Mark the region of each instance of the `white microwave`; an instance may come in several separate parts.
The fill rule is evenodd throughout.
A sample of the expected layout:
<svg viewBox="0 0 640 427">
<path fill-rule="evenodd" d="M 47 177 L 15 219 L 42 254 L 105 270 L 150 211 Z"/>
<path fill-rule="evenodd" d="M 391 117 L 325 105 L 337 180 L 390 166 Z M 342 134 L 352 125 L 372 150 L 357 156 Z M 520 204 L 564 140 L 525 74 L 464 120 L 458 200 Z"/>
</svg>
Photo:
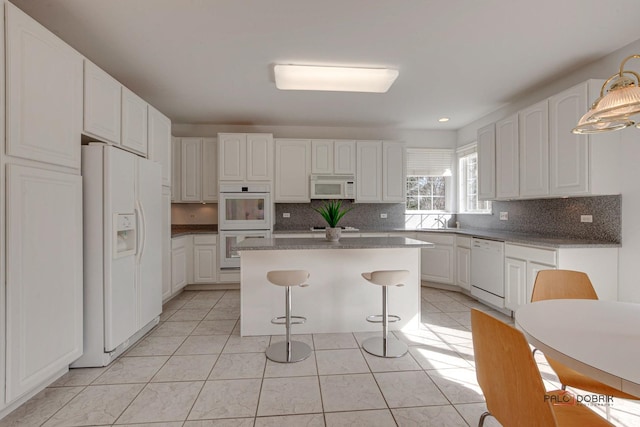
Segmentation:
<svg viewBox="0 0 640 427">
<path fill-rule="evenodd" d="M 310 199 L 355 199 L 355 176 L 351 175 L 311 175 L 310 182 Z"/>
</svg>

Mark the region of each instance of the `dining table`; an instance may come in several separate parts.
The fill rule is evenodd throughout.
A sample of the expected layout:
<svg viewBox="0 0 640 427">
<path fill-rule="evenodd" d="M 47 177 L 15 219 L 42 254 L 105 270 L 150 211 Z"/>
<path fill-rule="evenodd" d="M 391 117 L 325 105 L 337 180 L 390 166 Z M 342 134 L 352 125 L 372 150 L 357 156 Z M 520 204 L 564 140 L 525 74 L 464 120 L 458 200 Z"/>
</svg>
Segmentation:
<svg viewBox="0 0 640 427">
<path fill-rule="evenodd" d="M 550 357 L 583 374 L 624 392 L 640 397 L 640 304 L 627 302 L 577 299 L 555 299 L 535 302 L 521 306 L 515 313 L 515 324 L 525 335 L 529 343 Z"/>
</svg>

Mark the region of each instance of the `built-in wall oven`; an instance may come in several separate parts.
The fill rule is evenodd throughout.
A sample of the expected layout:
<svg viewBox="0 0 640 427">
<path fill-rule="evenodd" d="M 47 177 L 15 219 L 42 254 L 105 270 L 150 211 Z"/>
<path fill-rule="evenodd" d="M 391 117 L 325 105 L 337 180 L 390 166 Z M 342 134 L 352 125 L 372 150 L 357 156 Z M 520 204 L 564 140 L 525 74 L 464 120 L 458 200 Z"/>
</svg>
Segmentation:
<svg viewBox="0 0 640 427">
<path fill-rule="evenodd" d="M 219 211 L 220 260 L 220 268 L 225 269 L 240 268 L 239 254 L 231 249 L 236 244 L 247 238 L 270 238 L 272 229 L 272 213 L 273 207 L 271 203 L 270 184 L 261 184 L 239 183 L 235 184 L 221 184 L 220 189 Z"/>
</svg>

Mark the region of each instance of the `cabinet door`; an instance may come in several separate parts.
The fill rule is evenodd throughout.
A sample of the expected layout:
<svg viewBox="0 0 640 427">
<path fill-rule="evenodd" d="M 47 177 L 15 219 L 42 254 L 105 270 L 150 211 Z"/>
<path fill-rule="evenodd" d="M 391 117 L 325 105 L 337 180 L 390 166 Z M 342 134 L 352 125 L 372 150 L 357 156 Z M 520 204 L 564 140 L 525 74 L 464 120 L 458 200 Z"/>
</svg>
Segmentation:
<svg viewBox="0 0 640 427">
<path fill-rule="evenodd" d="M 188 202 L 197 202 L 201 201 L 202 192 L 201 194 L 202 174 L 201 170 L 202 158 L 202 140 L 199 138 L 181 138 L 181 201 Z"/>
<path fill-rule="evenodd" d="M 539 271 L 544 270 L 552 270 L 557 269 L 553 266 L 530 261 L 527 264 L 527 271 L 526 273 L 527 277 L 526 284 L 526 291 L 523 297 L 525 302 L 530 302 L 536 277 Z"/>
<path fill-rule="evenodd" d="M 357 168 L 356 191 L 356 202 L 380 202 L 382 199 L 382 141 L 357 141 Z"/>
<path fill-rule="evenodd" d="M 7 18 L 6 41 L 6 113 L 8 117 L 6 131 L 6 149 L 8 155 L 74 168 L 80 169 L 80 146 L 82 127 L 83 105 L 83 59 L 81 55 L 12 4 L 6 3 Z"/>
<path fill-rule="evenodd" d="M 122 104 L 121 97 L 122 85 L 102 70 L 86 59 L 84 62 L 84 123 L 83 125 L 84 133 L 97 138 L 102 141 L 120 144 L 121 138 L 121 108 Z"/>
<path fill-rule="evenodd" d="M 247 134 L 247 154 L 246 179 L 249 181 L 272 181 L 273 177 L 273 137 L 269 134 Z"/>
<path fill-rule="evenodd" d="M 496 198 L 514 198 L 519 196 L 520 187 L 519 182 L 519 160 L 518 137 L 518 115 L 516 114 L 495 123 L 496 134 Z"/>
<path fill-rule="evenodd" d="M 589 142 L 588 135 L 576 135 L 570 132 L 588 108 L 587 102 L 588 90 L 587 84 L 580 84 L 549 98 L 549 135 L 550 157 L 550 191 L 552 195 L 576 195 L 589 193 Z"/>
<path fill-rule="evenodd" d="M 171 263 L 171 282 L 172 294 L 175 294 L 187 285 L 187 255 L 186 248 L 184 245 L 176 247 L 174 244 L 175 238 L 172 242 Z"/>
<path fill-rule="evenodd" d="M 526 298 L 526 262 L 522 260 L 507 257 L 505 260 L 505 308 L 515 311 L 519 306 L 528 302 Z"/>
<path fill-rule="evenodd" d="M 335 174 L 354 175 L 356 174 L 356 142 L 352 140 L 336 140 L 334 143 L 334 153 L 333 168 Z"/>
<path fill-rule="evenodd" d="M 172 166 L 171 171 L 172 176 L 171 193 L 171 202 L 177 202 L 181 201 L 181 142 L 180 138 L 176 138 L 172 137 L 171 142 L 171 162 Z"/>
<path fill-rule="evenodd" d="M 171 161 L 171 121 L 165 116 L 153 107 L 148 104 L 148 136 L 149 158 L 161 164 L 162 168 L 162 186 L 172 186 Z"/>
<path fill-rule="evenodd" d="M 81 355 L 83 350 L 83 259 L 82 180 L 81 176 L 22 166 L 7 165 L 6 267 L 6 398 L 8 403 L 37 386 L 52 375 L 67 366 Z"/>
<path fill-rule="evenodd" d="M 216 138 L 204 138 L 202 141 L 202 202 L 216 202 L 218 199 L 218 173 L 217 169 L 218 165 L 217 157 L 218 153 Z"/>
<path fill-rule="evenodd" d="M 421 278 L 423 280 L 446 284 L 453 284 L 453 274 L 454 270 L 453 265 L 454 251 L 453 246 L 436 244 L 434 248 L 421 249 Z"/>
<path fill-rule="evenodd" d="M 496 168 L 496 150 L 495 125 L 491 124 L 478 130 L 477 146 L 478 166 L 478 199 L 483 200 L 490 200 L 496 198 L 496 178 L 495 174 Z"/>
<path fill-rule="evenodd" d="M 218 134 L 219 178 L 220 181 L 244 181 L 246 176 L 246 151 L 247 139 L 246 134 Z"/>
<path fill-rule="evenodd" d="M 165 301 L 172 295 L 171 280 L 171 190 L 167 187 L 162 187 L 162 200 L 161 215 L 162 229 L 161 234 L 162 266 L 162 300 Z"/>
<path fill-rule="evenodd" d="M 194 283 L 217 283 L 217 245 L 204 245 L 194 244 Z"/>
<path fill-rule="evenodd" d="M 122 89 L 122 138 L 121 143 L 122 147 L 146 157 L 148 153 L 147 120 L 147 106 L 146 102 L 128 89 L 124 87 Z"/>
<path fill-rule="evenodd" d="M 470 279 L 470 265 L 471 249 L 464 247 L 456 247 L 456 284 L 463 289 L 467 290 L 471 290 Z"/>
<path fill-rule="evenodd" d="M 398 142 L 385 142 L 383 144 L 383 152 L 382 157 L 383 161 L 382 199 L 385 202 L 395 202 L 402 203 L 406 202 L 405 195 L 406 186 L 405 181 L 406 170 L 405 153 L 405 149 L 404 145 Z"/>
<path fill-rule="evenodd" d="M 312 167 L 311 170 L 312 174 L 330 174 L 334 173 L 334 140 L 312 140 L 311 145 L 312 149 L 311 154 Z"/>
<path fill-rule="evenodd" d="M 520 197 L 526 197 L 545 196 L 549 194 L 549 148 L 548 111 L 548 100 L 543 101 L 523 110 L 519 114 L 520 127 L 519 131 L 520 139 Z"/>
<path fill-rule="evenodd" d="M 311 172 L 311 140 L 275 139 L 275 202 L 309 203 L 310 199 L 310 185 L 309 176 Z"/>
</svg>

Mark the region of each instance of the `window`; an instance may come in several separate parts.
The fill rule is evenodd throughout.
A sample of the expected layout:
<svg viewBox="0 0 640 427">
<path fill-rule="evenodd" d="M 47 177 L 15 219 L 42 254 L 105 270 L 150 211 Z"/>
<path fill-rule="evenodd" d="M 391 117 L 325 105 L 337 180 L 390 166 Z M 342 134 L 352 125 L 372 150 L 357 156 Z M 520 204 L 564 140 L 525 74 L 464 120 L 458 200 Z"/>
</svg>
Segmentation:
<svg viewBox="0 0 640 427">
<path fill-rule="evenodd" d="M 477 152 L 477 147 L 475 143 L 465 146 L 458 150 L 459 180 L 459 204 L 458 209 L 459 213 L 491 213 L 491 201 L 478 201 L 478 175 Z"/>
<path fill-rule="evenodd" d="M 451 172 L 453 161 L 453 151 L 445 149 L 407 149 L 406 209 L 407 213 L 422 212 L 441 212 L 450 210 L 451 182 Z"/>
</svg>

